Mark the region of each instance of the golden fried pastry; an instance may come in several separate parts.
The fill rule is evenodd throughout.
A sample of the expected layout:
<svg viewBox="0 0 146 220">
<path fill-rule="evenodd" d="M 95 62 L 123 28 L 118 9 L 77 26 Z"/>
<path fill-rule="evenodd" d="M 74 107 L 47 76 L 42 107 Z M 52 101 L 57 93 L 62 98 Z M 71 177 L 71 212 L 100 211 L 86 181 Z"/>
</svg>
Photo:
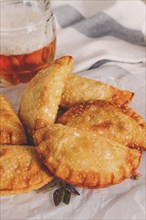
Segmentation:
<svg viewBox="0 0 146 220">
<path fill-rule="evenodd" d="M 146 149 L 145 135 L 144 122 L 142 123 L 142 119 L 137 121 L 137 117 L 135 117 L 136 113 L 135 114 L 133 110 L 127 107 L 122 109 L 119 107 L 108 102 L 97 100 L 99 101 L 93 101 L 80 104 L 76 105 L 71 108 L 59 119 L 59 123 L 73 127 L 79 128 L 83 130 L 89 130 L 99 134 L 103 135 L 108 138 L 118 142 L 129 147 L 134 147 Z M 139 118 L 141 118 L 140 115 Z"/>
<path fill-rule="evenodd" d="M 139 125 L 141 127 L 145 129 L 145 133 L 146 131 L 146 122 L 143 118 L 142 116 L 141 116 L 136 112 L 132 109 L 125 105 L 126 106 L 120 106 L 120 107 L 122 111 L 123 112 L 127 115 L 128 115 L 134 119 Z"/>
<path fill-rule="evenodd" d="M 33 134 L 33 139 L 35 146 L 38 146 L 41 142 L 47 138 L 47 134 L 48 128 L 47 126 L 45 127 L 35 131 Z"/>
<path fill-rule="evenodd" d="M 46 165 L 50 170 L 53 173 L 58 177 L 66 181 L 71 184 L 87 188 L 100 188 L 119 183 L 132 175 L 135 170 L 139 165 L 141 156 L 141 152 L 136 149 L 131 149 L 125 146 L 100 135 L 96 135 L 92 132 L 88 131 L 81 131 L 80 129 L 74 128 L 59 124 L 55 124 L 50 127 L 48 127 L 48 131 L 44 135 L 44 140 L 36 148 L 38 153 Z"/>
<path fill-rule="evenodd" d="M 32 133 L 36 130 L 41 128 L 47 125 L 53 124 L 55 120 L 57 113 L 59 104 L 60 104 L 62 92 L 63 92 L 65 82 L 68 74 L 71 70 L 73 64 L 73 60 L 71 56 L 67 56 L 59 59 L 55 61 L 52 65 L 45 69 L 44 69 L 37 74 L 30 82 L 25 90 L 21 100 L 19 112 L 19 116 L 22 122 L 28 131 L 28 133 Z"/>
<path fill-rule="evenodd" d="M 21 146 L 13 145 L 13 147 L 9 145 L 10 146 L 1 146 L 0 149 L 0 172 L 1 176 L 0 185 L 0 195 L 5 195 L 16 194 L 25 193 L 35 189 L 39 189 L 40 188 L 49 182 L 53 179 L 52 175 L 48 172 L 47 168 L 43 165 L 36 153 L 35 147 L 29 146 Z"/>
<path fill-rule="evenodd" d="M 5 144 L 12 144 L 10 145 L 17 144 L 26 144 L 27 140 L 24 129 L 21 123 L 14 110 L 10 104 L 5 98 L 6 97 L 0 96 L 0 144 L 4 145 Z"/>
<path fill-rule="evenodd" d="M 128 104 L 131 100 L 134 94 L 134 93 L 127 91 L 122 90 L 101 82 L 85 78 L 75 74 L 70 74 L 68 77 L 62 97 L 61 104 L 62 107 L 69 108 L 78 103 L 79 103 L 92 100 L 103 100 L 116 103 L 121 106 L 121 105 Z"/>
</svg>

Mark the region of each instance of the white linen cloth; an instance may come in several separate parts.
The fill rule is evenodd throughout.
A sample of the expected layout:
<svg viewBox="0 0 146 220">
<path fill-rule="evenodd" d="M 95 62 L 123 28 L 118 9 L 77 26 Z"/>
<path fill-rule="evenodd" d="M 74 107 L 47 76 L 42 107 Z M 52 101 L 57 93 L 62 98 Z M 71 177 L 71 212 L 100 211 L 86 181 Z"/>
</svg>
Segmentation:
<svg viewBox="0 0 146 220">
<path fill-rule="evenodd" d="M 54 0 L 52 4 L 55 15 L 57 27 L 57 57 L 64 55 L 73 55 L 75 62 L 73 71 L 78 73 L 83 76 L 94 79 L 103 81 L 120 88 L 127 89 L 135 92 L 135 96 L 130 105 L 139 113 L 145 117 L 146 110 L 145 107 L 145 85 L 146 81 L 145 74 L 145 46 L 144 35 L 142 31 L 145 23 L 145 8 L 144 3 L 138 0 L 121 0 L 110 1 L 100 0 L 94 1 L 90 0 L 78 1 L 62 1 Z M 139 220 L 145 219 L 146 201 L 145 192 L 146 180 L 146 161 L 144 152 L 138 171 L 143 175 L 137 182 L 129 179 L 117 185 L 97 190 L 78 189 L 81 195 L 72 197 L 69 207 L 63 204 L 56 208 L 53 204 L 52 197 L 52 192 L 47 192 L 43 190 L 34 191 L 27 194 L 18 195 L 14 196 L 2 197 L 0 202 L 1 208 L 1 219 L 31 219 L 35 220 L 74 219 L 79 220 L 83 219 L 110 220 L 128 220 L 132 219 Z M 18 110 L 20 97 L 23 91 L 23 86 L 19 85 L 16 91 L 12 93 L 10 88 L 6 93 L 3 89 L 2 92 L 8 99 L 15 109 Z"/>
<path fill-rule="evenodd" d="M 81 71 L 89 68 L 98 61 L 103 60 L 109 60 L 119 62 L 119 66 L 124 63 L 137 64 L 145 61 L 145 51 L 144 30 L 146 14 L 145 13 L 145 7 L 144 3 L 138 0 L 116 0 L 112 1 L 106 0 L 102 1 L 100 0 L 70 1 L 64 0 L 62 1 L 52 1 L 52 5 L 56 16 L 57 32 L 57 52 L 58 56 L 66 54 L 71 54 L 75 60 L 75 64 L 74 71 Z"/>
</svg>

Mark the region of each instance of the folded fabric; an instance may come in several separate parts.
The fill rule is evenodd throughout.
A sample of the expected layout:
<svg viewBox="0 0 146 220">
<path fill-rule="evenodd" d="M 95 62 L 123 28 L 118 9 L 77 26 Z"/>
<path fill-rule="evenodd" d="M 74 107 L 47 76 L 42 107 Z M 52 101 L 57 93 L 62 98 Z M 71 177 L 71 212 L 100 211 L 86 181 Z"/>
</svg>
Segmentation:
<svg viewBox="0 0 146 220">
<path fill-rule="evenodd" d="M 57 42 L 58 40 L 57 56 L 65 54 L 70 54 L 74 57 L 75 61 L 75 66 L 74 71 L 81 71 L 92 67 L 97 67 L 108 62 L 125 63 L 139 63 L 144 62 L 145 58 L 145 47 L 146 43 L 144 37 L 144 35 L 142 31 L 145 20 L 145 9 L 143 1 L 122 1 L 118 0 L 112 1 L 66 1 L 52 1 L 57 27 Z"/>
</svg>

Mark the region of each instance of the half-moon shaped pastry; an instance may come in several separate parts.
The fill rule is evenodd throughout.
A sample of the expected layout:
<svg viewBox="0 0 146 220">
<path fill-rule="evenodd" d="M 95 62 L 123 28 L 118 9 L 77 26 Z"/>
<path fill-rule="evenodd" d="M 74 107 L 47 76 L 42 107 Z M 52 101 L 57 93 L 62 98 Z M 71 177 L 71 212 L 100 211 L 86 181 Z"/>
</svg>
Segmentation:
<svg viewBox="0 0 146 220">
<path fill-rule="evenodd" d="M 71 184 L 87 188 L 100 188 L 119 183 L 132 175 L 139 165 L 141 156 L 141 152 L 136 149 L 131 149 L 125 146 L 100 135 L 96 135 L 92 132 L 82 131 L 79 129 L 70 127 L 63 125 L 57 124 L 48 128 L 48 130 L 44 136 L 44 140 L 36 148 L 39 155 L 45 164 L 49 169 L 53 173 L 58 177 L 62 179 Z"/>
<path fill-rule="evenodd" d="M 133 92 L 127 91 L 122 90 L 99 81 L 88 79 L 75 74 L 70 74 L 68 77 L 62 97 L 61 102 L 61 106 L 65 108 L 69 108 L 75 105 L 76 104 L 87 101 L 99 100 L 103 100 L 116 103 L 117 104 L 121 106 L 121 105 L 128 104 L 131 100 L 134 94 Z"/>
<path fill-rule="evenodd" d="M 26 144 L 27 142 L 27 140 L 24 129 L 19 119 L 14 110 L 10 104 L 5 97 L 1 96 L 0 97 L 0 143 L 1 145 L 8 144 L 12 145 L 17 144 Z"/>
<path fill-rule="evenodd" d="M 146 149 L 145 135 L 144 122 L 141 117 L 137 114 L 131 109 L 127 107 L 122 109 L 119 107 L 108 102 L 97 100 L 99 101 L 93 101 L 80 104 L 74 106 L 67 111 L 63 115 L 59 120 L 59 123 L 73 127 L 79 128 L 83 130 L 89 130 L 102 135 L 108 138 L 123 144 L 129 147 L 134 147 Z"/>
<path fill-rule="evenodd" d="M 1 146 L 0 149 L 0 171 L 1 175 L 0 186 L 0 195 L 7 195 L 25 193 L 35 189 L 39 189 L 40 188 L 52 180 L 53 178 L 52 176 L 47 169 L 42 163 L 36 153 L 35 147 L 29 146 L 19 146 L 15 145 L 11 146 L 10 145 L 8 146 Z"/>
<path fill-rule="evenodd" d="M 71 56 L 67 56 L 59 59 L 55 61 L 52 65 L 45 69 L 44 69 L 32 78 L 22 96 L 21 102 L 20 103 L 19 116 L 21 120 L 28 132 L 32 134 L 35 130 L 39 129 L 47 125 L 49 125 L 53 124 L 56 118 L 57 113 L 59 104 L 60 104 L 62 92 L 63 92 L 65 82 L 67 78 L 67 76 L 70 72 L 73 64 L 73 60 Z"/>
</svg>

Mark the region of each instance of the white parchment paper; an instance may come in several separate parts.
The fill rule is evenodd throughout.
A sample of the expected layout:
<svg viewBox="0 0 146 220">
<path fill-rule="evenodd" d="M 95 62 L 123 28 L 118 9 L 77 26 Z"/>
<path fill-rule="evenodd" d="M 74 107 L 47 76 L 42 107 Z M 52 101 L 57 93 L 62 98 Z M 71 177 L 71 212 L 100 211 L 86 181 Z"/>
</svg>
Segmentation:
<svg viewBox="0 0 146 220">
<path fill-rule="evenodd" d="M 145 172 L 146 168 L 146 164 L 145 153 L 143 153 L 141 163 L 137 171 L 143 175 L 140 179 L 136 181 L 128 179 L 117 185 L 102 189 L 96 190 L 78 189 L 81 195 L 79 196 L 72 196 L 70 204 L 69 206 L 62 204 L 57 207 L 54 206 L 52 196 L 52 192 L 46 192 L 47 186 L 42 189 L 25 194 L 10 196 L 2 196 L 0 202 L 0 214 L 1 220 L 9 219 L 13 219 L 17 220 L 26 219 L 42 220 L 49 219 L 101 219 L 113 220 L 114 219 L 118 220 L 125 219 L 123 220 L 135 219 L 139 220 L 146 219 L 145 213 L 146 205 L 145 207 L 146 201 L 146 186 L 145 182 L 146 174 Z M 140 70 L 138 74 L 134 75 L 123 69 L 114 65 L 108 64 L 101 67 L 97 70 L 92 70 L 81 73 L 80 74 L 90 78 L 103 81 L 123 89 L 131 90 L 135 92 L 135 96 L 130 105 L 133 108 L 145 118 L 145 82 L 146 84 L 144 69 Z M 16 110 L 18 110 L 20 98 L 25 86 L 20 85 L 13 89 L 1 89 L 1 93 L 5 95 Z"/>
</svg>

